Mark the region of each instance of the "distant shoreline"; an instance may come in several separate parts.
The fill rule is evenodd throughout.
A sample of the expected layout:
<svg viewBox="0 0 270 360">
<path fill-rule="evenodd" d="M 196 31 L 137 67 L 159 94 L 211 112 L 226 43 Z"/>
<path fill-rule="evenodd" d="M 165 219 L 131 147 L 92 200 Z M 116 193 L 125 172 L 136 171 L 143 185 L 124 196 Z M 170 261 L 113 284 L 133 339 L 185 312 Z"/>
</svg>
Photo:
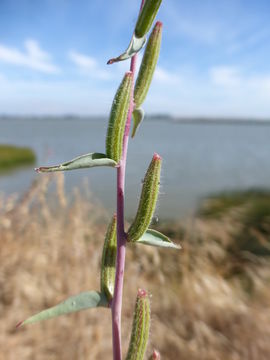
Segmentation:
<svg viewBox="0 0 270 360">
<path fill-rule="evenodd" d="M 169 122 L 177 124 L 190 124 L 195 125 L 199 124 L 201 125 L 205 124 L 209 125 L 225 125 L 223 124 L 232 125 L 270 125 L 270 119 L 243 118 L 237 117 L 209 117 L 201 116 L 195 117 L 173 116 L 166 114 L 156 114 L 152 115 L 146 115 L 146 121 L 162 121 Z M 104 119 L 108 117 L 101 115 L 92 115 L 86 116 L 69 114 L 63 115 L 10 115 L 2 114 L 0 117 L 0 121 L 7 120 L 37 120 L 41 121 L 46 120 L 54 120 L 54 119 L 66 121 L 75 119 L 94 120 Z"/>
<path fill-rule="evenodd" d="M 187 118 L 189 119 L 181 118 L 172 118 L 171 121 L 175 123 L 182 124 L 198 124 L 225 125 L 223 124 L 230 125 L 270 125 L 270 120 L 254 119 L 245 119 L 235 118 L 237 119 L 231 118 L 218 118 L 214 119 L 208 118 Z"/>
</svg>

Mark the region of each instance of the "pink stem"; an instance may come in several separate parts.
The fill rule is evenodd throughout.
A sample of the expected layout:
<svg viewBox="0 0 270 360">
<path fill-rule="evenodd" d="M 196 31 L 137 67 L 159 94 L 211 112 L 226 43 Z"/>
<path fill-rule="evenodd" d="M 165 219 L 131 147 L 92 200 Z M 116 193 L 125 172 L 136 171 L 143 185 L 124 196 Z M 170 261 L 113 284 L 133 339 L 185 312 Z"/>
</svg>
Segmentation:
<svg viewBox="0 0 270 360">
<path fill-rule="evenodd" d="M 121 321 L 122 299 L 123 285 L 125 265 L 126 243 L 126 234 L 124 228 L 124 202 L 125 180 L 126 161 L 130 126 L 133 107 L 133 97 L 132 95 L 129 109 L 123 142 L 123 153 L 120 165 L 117 169 L 117 250 L 116 271 L 114 295 L 111 308 L 112 309 L 113 355 L 113 360 L 122 360 L 121 351 Z M 134 72 L 137 54 L 132 57 L 130 69 L 133 73 L 134 77 Z M 133 95 L 133 89 L 131 94 Z"/>
<path fill-rule="evenodd" d="M 112 318 L 112 331 L 113 353 L 113 360 L 122 360 L 121 343 L 121 323 L 122 301 L 123 285 L 125 265 L 126 245 L 126 234 L 124 228 L 124 213 L 125 175 L 128 144 L 132 113 L 134 106 L 134 80 L 137 57 L 137 53 L 131 58 L 130 71 L 132 72 L 133 76 L 132 94 L 126 123 L 123 141 L 123 147 L 122 158 L 119 166 L 117 169 L 117 251 L 116 270 L 114 296 L 111 304 Z M 141 3 L 141 9 L 144 3 L 144 0 Z"/>
</svg>

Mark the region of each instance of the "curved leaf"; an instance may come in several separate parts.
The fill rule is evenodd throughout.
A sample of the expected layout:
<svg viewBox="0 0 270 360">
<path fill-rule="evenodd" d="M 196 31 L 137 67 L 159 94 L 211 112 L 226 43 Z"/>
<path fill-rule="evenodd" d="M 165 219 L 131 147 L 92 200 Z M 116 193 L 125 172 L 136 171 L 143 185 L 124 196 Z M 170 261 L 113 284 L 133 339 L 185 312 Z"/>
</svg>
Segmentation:
<svg viewBox="0 0 270 360">
<path fill-rule="evenodd" d="M 146 36 L 141 37 L 137 37 L 134 33 L 128 47 L 124 53 L 119 56 L 115 58 L 110 59 L 107 63 L 108 64 L 112 64 L 116 62 L 122 61 L 130 58 L 133 56 L 142 49 L 145 44 L 146 40 Z"/>
<path fill-rule="evenodd" d="M 73 170 L 77 169 L 94 167 L 99 166 L 107 166 L 114 167 L 118 164 L 115 161 L 109 158 L 104 154 L 100 153 L 88 153 L 90 154 L 85 154 L 69 161 L 61 164 L 47 167 L 41 167 L 34 169 L 38 172 L 51 172 L 60 171 Z"/>
<path fill-rule="evenodd" d="M 141 238 L 136 241 L 136 243 L 139 243 L 148 245 L 152 246 L 168 248 L 181 249 L 181 246 L 174 243 L 166 236 L 163 234 L 157 231 L 152 229 L 148 229 L 142 236 Z"/>
<path fill-rule="evenodd" d="M 133 138 L 134 137 L 139 126 L 143 120 L 144 118 L 144 110 L 141 108 L 135 108 L 133 111 L 132 115 L 133 119 L 133 126 L 132 133 L 131 137 Z"/>
<path fill-rule="evenodd" d="M 71 297 L 55 306 L 42 311 L 30 317 L 24 321 L 18 324 L 17 327 L 24 325 L 30 324 L 41 321 L 56 317 L 62 315 L 80 311 L 81 310 L 98 307 L 108 307 L 108 302 L 105 295 L 101 293 L 94 291 L 89 291 L 87 292 L 83 292 L 77 295 Z"/>
</svg>

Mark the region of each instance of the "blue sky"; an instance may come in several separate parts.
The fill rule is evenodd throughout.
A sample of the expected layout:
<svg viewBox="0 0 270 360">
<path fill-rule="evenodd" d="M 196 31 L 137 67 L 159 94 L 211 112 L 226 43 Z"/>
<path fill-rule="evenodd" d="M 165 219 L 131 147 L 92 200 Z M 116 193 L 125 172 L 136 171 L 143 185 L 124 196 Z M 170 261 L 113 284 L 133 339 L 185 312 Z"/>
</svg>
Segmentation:
<svg viewBox="0 0 270 360">
<path fill-rule="evenodd" d="M 109 112 L 114 93 L 124 73 L 129 67 L 128 61 L 109 66 L 105 64 L 108 59 L 119 54 L 127 47 L 136 22 L 139 4 L 137 0 L 38 0 L 0 0 L 0 113 L 17 114 L 62 114 L 69 113 L 85 115 L 105 114 Z M 270 117 L 270 27 L 269 22 L 270 4 L 269 0 L 163 0 L 157 19 L 162 21 L 164 25 L 161 54 L 154 80 L 144 107 L 148 113 L 169 113 L 182 116 L 205 116 Z"/>
</svg>

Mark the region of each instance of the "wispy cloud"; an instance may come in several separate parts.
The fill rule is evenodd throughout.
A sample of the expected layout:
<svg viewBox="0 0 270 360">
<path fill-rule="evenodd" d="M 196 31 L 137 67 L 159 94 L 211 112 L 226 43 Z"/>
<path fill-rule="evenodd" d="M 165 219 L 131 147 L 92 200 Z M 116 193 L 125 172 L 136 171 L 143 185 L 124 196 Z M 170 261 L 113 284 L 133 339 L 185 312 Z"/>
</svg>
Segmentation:
<svg viewBox="0 0 270 360">
<path fill-rule="evenodd" d="M 155 81 L 160 83 L 163 84 L 171 85 L 176 84 L 181 82 L 180 76 L 178 74 L 168 70 L 160 66 L 157 66 L 155 71 L 154 78 Z"/>
<path fill-rule="evenodd" d="M 68 53 L 69 58 L 78 68 L 81 72 L 88 75 L 99 79 L 106 80 L 111 78 L 111 74 L 106 70 L 102 69 L 99 65 L 97 60 L 93 57 L 92 56 L 83 54 L 73 50 Z"/>
<path fill-rule="evenodd" d="M 255 73 L 245 73 L 244 69 L 240 69 L 239 67 L 229 66 L 217 66 L 209 69 L 210 78 L 210 82 L 215 85 L 219 86 L 230 92 L 235 92 L 239 95 L 246 93 L 248 93 L 255 98 L 262 95 L 270 97 L 270 73 L 259 74 Z"/>
<path fill-rule="evenodd" d="M 217 66 L 210 69 L 210 78 L 212 82 L 216 85 L 222 85 L 220 86 L 230 87 L 234 86 L 239 85 L 241 81 L 239 72 L 238 68 L 229 66 Z"/>
<path fill-rule="evenodd" d="M 9 47 L 2 44 L 0 44 L 0 61 L 13 65 L 22 66 L 26 67 L 42 72 L 52 74 L 59 73 L 60 71 L 59 67 L 53 64 L 51 58 L 50 54 L 41 49 L 41 48 L 37 40 L 29 39 L 24 42 L 25 52 L 21 51 L 16 48 Z"/>
<path fill-rule="evenodd" d="M 79 67 L 84 70 L 88 71 L 92 71 L 96 69 L 97 65 L 97 61 L 93 57 L 82 54 L 75 51 L 70 51 L 69 54 L 69 58 Z"/>
<path fill-rule="evenodd" d="M 90 84 L 83 81 L 68 81 L 64 80 L 60 77 L 54 77 L 46 80 L 40 79 L 31 81 L 25 80 L 16 80 L 10 81 L 4 78 L 0 80 L 0 112 L 14 114 L 65 114 L 69 113 L 85 115 L 90 114 L 109 114 L 111 103 L 114 90 L 109 87 L 98 89 Z"/>
</svg>

